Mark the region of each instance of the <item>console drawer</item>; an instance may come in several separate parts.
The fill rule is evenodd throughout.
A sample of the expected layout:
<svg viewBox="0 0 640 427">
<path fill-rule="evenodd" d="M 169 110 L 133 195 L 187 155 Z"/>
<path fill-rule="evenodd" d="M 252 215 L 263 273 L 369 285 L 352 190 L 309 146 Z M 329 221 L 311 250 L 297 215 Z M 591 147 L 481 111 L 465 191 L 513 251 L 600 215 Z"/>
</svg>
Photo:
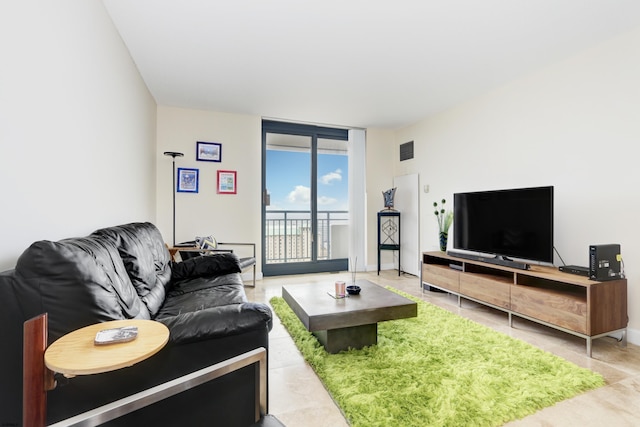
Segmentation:
<svg viewBox="0 0 640 427">
<path fill-rule="evenodd" d="M 506 309 L 510 309 L 510 294 L 511 282 L 498 280 L 497 277 L 486 278 L 478 274 L 462 274 L 460 277 L 460 294 L 466 296 Z"/>
<path fill-rule="evenodd" d="M 434 264 L 423 264 L 423 281 L 427 283 L 435 286 L 455 293 L 459 293 L 459 283 L 460 273 L 446 266 Z"/>
<path fill-rule="evenodd" d="M 543 290 L 534 287 L 515 285 L 511 292 L 511 309 L 516 315 L 520 313 L 542 321 L 546 322 L 580 333 L 587 334 L 587 304 L 586 300 L 575 295 L 551 292 L 547 289 Z"/>
</svg>

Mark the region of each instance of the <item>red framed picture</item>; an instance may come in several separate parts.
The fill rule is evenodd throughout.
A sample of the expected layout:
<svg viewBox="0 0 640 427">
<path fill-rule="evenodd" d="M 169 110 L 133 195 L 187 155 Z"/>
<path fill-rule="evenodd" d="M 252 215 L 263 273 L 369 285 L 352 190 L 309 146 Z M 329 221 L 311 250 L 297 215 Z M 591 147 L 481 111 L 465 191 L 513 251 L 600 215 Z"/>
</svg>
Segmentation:
<svg viewBox="0 0 640 427">
<path fill-rule="evenodd" d="M 217 170 L 217 194 L 237 194 L 237 171 L 221 170 Z"/>
</svg>

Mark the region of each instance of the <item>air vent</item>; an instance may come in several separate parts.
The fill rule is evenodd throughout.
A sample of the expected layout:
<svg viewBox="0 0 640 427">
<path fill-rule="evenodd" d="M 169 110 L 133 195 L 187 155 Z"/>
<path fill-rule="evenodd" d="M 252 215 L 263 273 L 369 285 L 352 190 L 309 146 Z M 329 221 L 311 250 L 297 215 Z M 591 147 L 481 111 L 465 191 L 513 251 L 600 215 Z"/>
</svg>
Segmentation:
<svg viewBox="0 0 640 427">
<path fill-rule="evenodd" d="M 411 142 L 404 143 L 400 145 L 400 161 L 408 160 L 414 158 L 414 141 L 409 141 Z"/>
</svg>

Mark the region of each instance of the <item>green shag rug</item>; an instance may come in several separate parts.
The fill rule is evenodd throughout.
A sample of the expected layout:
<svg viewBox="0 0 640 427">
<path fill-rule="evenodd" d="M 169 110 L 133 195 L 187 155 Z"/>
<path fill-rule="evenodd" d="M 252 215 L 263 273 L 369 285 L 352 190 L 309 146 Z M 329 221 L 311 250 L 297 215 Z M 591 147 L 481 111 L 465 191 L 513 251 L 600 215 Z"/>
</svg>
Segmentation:
<svg viewBox="0 0 640 427">
<path fill-rule="evenodd" d="M 528 344 L 461 317 L 402 292 L 388 288 L 418 303 L 418 317 L 378 323 L 378 345 L 334 354 L 327 353 L 312 334 L 308 332 L 281 296 L 272 298 L 270 303 L 307 361 L 317 374 L 351 425 L 355 427 L 394 426 L 497 426 L 529 415 L 540 409 L 605 384 L 602 376 Z"/>
</svg>

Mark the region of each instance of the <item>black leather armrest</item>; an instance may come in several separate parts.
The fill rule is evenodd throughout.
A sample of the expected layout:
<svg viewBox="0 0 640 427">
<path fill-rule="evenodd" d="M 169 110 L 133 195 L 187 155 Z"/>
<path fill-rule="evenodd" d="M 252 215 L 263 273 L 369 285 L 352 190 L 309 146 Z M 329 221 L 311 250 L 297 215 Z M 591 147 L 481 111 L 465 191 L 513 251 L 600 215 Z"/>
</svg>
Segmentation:
<svg viewBox="0 0 640 427">
<path fill-rule="evenodd" d="M 242 271 L 250 267 L 254 268 L 253 269 L 253 279 L 252 286 L 255 287 L 256 283 L 256 261 L 257 263 L 256 254 L 256 243 L 244 243 L 222 242 L 218 242 L 218 246 L 250 246 L 252 249 L 252 256 L 248 256 L 244 255 L 239 257 L 240 267 Z"/>
</svg>

